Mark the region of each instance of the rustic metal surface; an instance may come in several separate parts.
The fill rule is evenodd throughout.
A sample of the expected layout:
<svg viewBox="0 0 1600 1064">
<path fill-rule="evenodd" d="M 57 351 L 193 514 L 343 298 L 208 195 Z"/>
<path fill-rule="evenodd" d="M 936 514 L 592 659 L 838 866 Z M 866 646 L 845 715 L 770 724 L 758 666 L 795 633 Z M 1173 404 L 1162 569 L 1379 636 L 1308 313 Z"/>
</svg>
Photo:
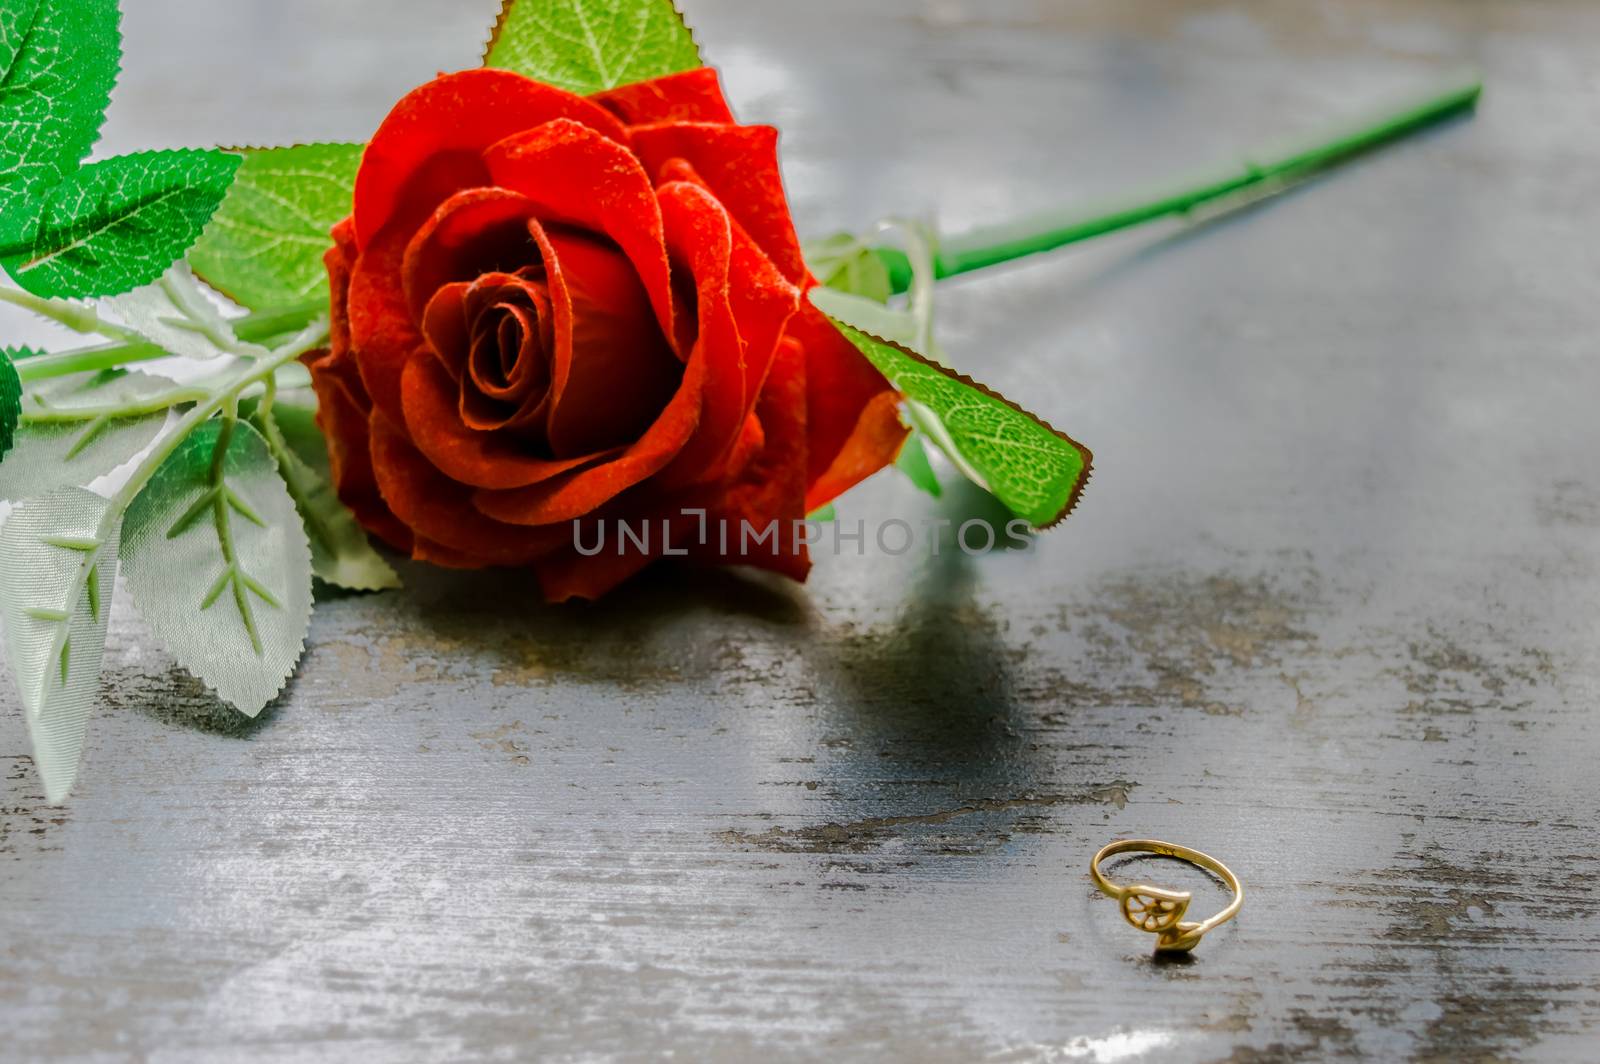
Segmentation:
<svg viewBox="0 0 1600 1064">
<path fill-rule="evenodd" d="M 798 217 L 810 232 L 935 209 L 952 228 L 1178 171 L 1268 136 L 1314 128 L 1469 62 L 1488 74 L 1481 114 L 1371 158 L 1280 201 L 1188 235 L 1146 232 L 948 288 L 941 327 L 956 358 L 1095 447 L 1099 466 L 1080 513 L 1028 555 L 822 557 L 807 588 L 721 575 L 663 573 L 595 608 L 541 609 L 527 580 L 408 573 L 407 592 L 321 603 L 299 680 L 275 709 L 242 727 L 171 666 L 125 607 L 114 618 L 105 695 L 77 795 L 62 809 L 44 806 L 10 688 L 0 702 L 0 1057 L 159 1061 L 572 1058 L 1034 1060 L 1594 1059 L 1600 1017 L 1596 905 L 1600 665 L 1600 392 L 1594 67 L 1600 10 L 1583 3 L 1211 3 L 685 0 L 745 119 L 780 123 Z M 469 64 L 494 0 L 255 0 L 127 4 L 128 54 L 106 146 L 364 137 L 396 95 L 436 70 Z M 1189 964 L 1161 964 L 1088 883 L 1084 862 L 1115 835 L 1170 837 L 1222 856 L 1253 890 L 1240 919 L 1210 935 Z M 846 500 L 845 519 L 963 514 L 972 498 L 933 504 L 888 476 Z M 1137 866 L 1158 881 L 1208 887 L 1163 863 Z"/>
</svg>

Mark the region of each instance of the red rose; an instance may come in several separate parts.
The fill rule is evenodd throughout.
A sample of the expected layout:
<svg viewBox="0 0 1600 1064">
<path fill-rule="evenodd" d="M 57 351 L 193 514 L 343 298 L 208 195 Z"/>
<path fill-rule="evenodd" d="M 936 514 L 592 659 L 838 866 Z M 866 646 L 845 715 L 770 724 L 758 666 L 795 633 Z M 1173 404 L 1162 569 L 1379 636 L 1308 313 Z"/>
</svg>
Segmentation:
<svg viewBox="0 0 1600 1064">
<path fill-rule="evenodd" d="M 331 348 L 310 364 L 338 493 L 367 529 L 418 559 L 451 566 L 532 565 L 549 599 L 599 596 L 671 548 L 709 561 L 761 565 L 803 580 L 810 560 L 791 534 L 740 550 L 739 522 L 761 531 L 775 518 L 783 529 L 892 459 L 904 438 L 889 385 L 802 295 L 815 281 L 806 270 L 781 186 L 773 128 L 735 124 L 713 69 L 703 68 L 583 98 L 512 73 L 484 68 L 440 77 L 402 98 L 367 146 L 356 182 L 352 216 L 336 226 L 326 260 L 332 287 Z M 574 549 L 574 521 L 583 524 L 585 547 L 618 520 L 651 533 L 648 550 L 612 535 L 597 555 Z"/>
</svg>

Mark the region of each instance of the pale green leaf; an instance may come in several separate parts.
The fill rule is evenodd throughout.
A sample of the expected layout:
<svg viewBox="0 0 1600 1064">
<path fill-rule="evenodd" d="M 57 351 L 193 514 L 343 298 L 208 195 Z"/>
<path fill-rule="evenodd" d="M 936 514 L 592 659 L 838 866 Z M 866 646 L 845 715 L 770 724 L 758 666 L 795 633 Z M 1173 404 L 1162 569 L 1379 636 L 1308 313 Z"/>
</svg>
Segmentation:
<svg viewBox="0 0 1600 1064">
<path fill-rule="evenodd" d="M 279 400 L 252 415 L 252 421 L 261 431 L 278 464 L 279 470 L 303 520 L 311 550 L 313 575 L 327 583 L 352 590 L 375 591 L 401 587 L 399 576 L 371 545 L 367 535 L 346 506 L 338 498 L 330 482 L 324 443 L 311 420 L 311 410 Z"/>
<path fill-rule="evenodd" d="M 159 433 L 171 406 L 200 397 L 200 392 L 154 375 L 140 372 L 108 371 L 47 379 L 26 389 L 13 450 L 0 461 L 0 500 L 20 500 L 66 485 L 82 486 L 122 465 L 149 445 Z"/>
<path fill-rule="evenodd" d="M 238 156 L 212 151 L 185 149 L 116 156 L 80 167 L 47 193 L 43 213 L 23 236 L 0 249 L 0 260 L 18 284 L 35 295 L 69 297 L 112 295 L 154 281 L 191 246 L 225 194 L 239 162 Z"/>
<path fill-rule="evenodd" d="M 0 246 L 20 239 L 30 229 L 46 191 L 73 171 L 96 139 L 116 76 L 120 57 L 117 4 L 112 0 L 6 0 L 0 7 Z"/>
<path fill-rule="evenodd" d="M 18 425 L 21 409 L 22 385 L 12 359 L 17 356 L 26 357 L 26 353 L 0 347 L 0 459 L 9 451 L 13 443 Z"/>
<path fill-rule="evenodd" d="M 817 288 L 811 292 L 811 301 L 826 314 L 836 319 L 847 321 L 860 331 L 909 347 L 916 347 L 918 327 L 915 317 L 906 310 L 892 308 L 870 299 L 827 288 Z"/>
<path fill-rule="evenodd" d="M 30 501 L 13 510 L 0 533 L 0 622 L 4 626 L 6 651 L 32 741 L 35 763 L 44 783 L 48 801 L 62 802 L 75 779 L 89 716 L 97 697 L 106 628 L 117 568 L 117 515 L 106 498 L 71 486 Z"/>
<path fill-rule="evenodd" d="M 249 424 L 218 417 L 198 427 L 166 460 L 128 508 L 121 538 L 125 582 L 137 608 L 178 663 L 247 715 L 254 716 L 281 691 L 302 652 L 312 606 L 310 550 L 306 535 L 265 440 Z"/>
<path fill-rule="evenodd" d="M 958 468 L 999 499 L 1011 511 L 1037 528 L 1049 527 L 1065 517 L 1075 504 L 1088 476 L 1092 458 L 1089 450 L 997 393 L 902 344 L 865 332 L 859 325 L 883 308 L 870 301 L 819 288 L 810 293 L 813 303 L 831 316 L 844 334 L 904 397 L 912 421 L 949 455 Z"/>
<path fill-rule="evenodd" d="M 695 39 L 672 0 L 506 0 L 485 51 L 484 65 L 514 71 L 529 77 L 583 95 L 702 66 Z"/>
<path fill-rule="evenodd" d="M 327 295 L 327 276 L 322 257 L 332 244 L 330 228 L 351 212 L 353 183 L 365 146 L 351 143 L 318 143 L 288 147 L 242 150 L 243 160 L 225 199 L 188 256 L 200 277 L 242 305 L 257 310 Z"/>
<path fill-rule="evenodd" d="M 819 281 L 829 288 L 866 298 L 879 303 L 886 303 L 894 293 L 888 268 L 875 248 L 868 246 L 857 237 L 848 233 L 840 233 L 814 242 L 808 242 L 804 250 L 805 261 Z"/>
<path fill-rule="evenodd" d="M 238 340 L 229 323 L 201 290 L 186 262 L 178 260 L 155 282 L 98 301 L 100 306 L 110 310 L 124 326 L 173 355 L 204 361 L 225 354 L 254 358 L 267 356 L 267 348 Z"/>
</svg>

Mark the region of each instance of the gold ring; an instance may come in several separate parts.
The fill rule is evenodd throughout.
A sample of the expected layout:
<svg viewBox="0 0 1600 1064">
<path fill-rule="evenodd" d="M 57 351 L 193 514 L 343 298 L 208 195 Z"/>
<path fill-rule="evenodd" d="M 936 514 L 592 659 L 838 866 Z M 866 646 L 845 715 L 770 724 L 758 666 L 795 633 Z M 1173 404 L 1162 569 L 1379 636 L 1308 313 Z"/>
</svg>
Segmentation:
<svg viewBox="0 0 1600 1064">
<path fill-rule="evenodd" d="M 1138 839 L 1111 842 L 1096 853 L 1090 862 L 1090 873 L 1097 887 L 1105 894 L 1119 901 L 1122 914 L 1134 928 L 1157 934 L 1156 952 L 1161 953 L 1188 952 L 1196 946 L 1204 934 L 1235 916 L 1242 906 L 1245 892 L 1236 875 L 1218 860 L 1194 849 L 1158 840 Z M 1231 902 L 1216 915 L 1199 922 L 1182 920 L 1193 897 L 1189 892 L 1172 891 L 1141 883 L 1124 886 L 1108 881 L 1099 869 L 1102 860 L 1112 855 L 1129 852 L 1142 852 L 1178 858 L 1212 872 L 1222 879 L 1233 894 Z"/>
</svg>

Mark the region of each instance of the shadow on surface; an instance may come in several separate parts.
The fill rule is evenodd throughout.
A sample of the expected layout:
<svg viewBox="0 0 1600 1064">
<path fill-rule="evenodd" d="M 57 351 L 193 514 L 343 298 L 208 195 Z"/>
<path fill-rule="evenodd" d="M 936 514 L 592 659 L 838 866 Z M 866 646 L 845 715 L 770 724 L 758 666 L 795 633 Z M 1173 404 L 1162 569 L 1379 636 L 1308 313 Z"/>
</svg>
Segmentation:
<svg viewBox="0 0 1600 1064">
<path fill-rule="evenodd" d="M 321 623 L 365 646 L 392 677 L 435 675 L 486 668 L 496 683 L 524 684 L 553 679 L 637 689 L 669 683 L 710 683 L 723 677 L 737 657 L 739 642 L 758 632 L 781 641 L 812 623 L 804 590 L 763 574 L 678 566 L 656 566 L 600 601 L 546 605 L 531 573 L 514 571 L 447 572 L 406 565 L 407 588 L 379 605 L 352 603 L 343 621 L 336 619 L 342 604 L 334 603 Z M 319 644 L 320 649 L 340 642 L 332 633 Z"/>
<path fill-rule="evenodd" d="M 276 716 L 280 705 L 292 688 L 292 677 L 284 691 L 252 719 L 221 699 L 201 681 L 174 663 L 164 673 L 124 667 L 107 667 L 101 677 L 106 707 L 132 709 L 158 721 L 228 738 L 248 739 L 270 724 Z"/>
<path fill-rule="evenodd" d="M 805 657 L 824 692 L 818 706 L 840 715 L 840 725 L 857 757 L 871 761 L 843 774 L 846 787 L 877 787 L 883 778 L 951 785 L 957 794 L 988 798 L 1016 796 L 1039 784 L 1044 766 L 1024 739 L 1013 674 L 1015 652 L 1003 639 L 1003 627 L 989 606 L 978 601 L 980 560 L 967 556 L 956 546 L 953 528 L 944 530 L 938 555 L 927 558 L 915 584 L 908 589 L 900 611 L 881 625 L 837 624 L 805 648 Z M 1003 531 L 1005 510 L 995 523 L 994 504 L 983 492 L 949 491 L 940 509 L 955 525 L 974 516 L 988 517 Z M 975 495 L 985 502 L 974 508 Z"/>
</svg>

